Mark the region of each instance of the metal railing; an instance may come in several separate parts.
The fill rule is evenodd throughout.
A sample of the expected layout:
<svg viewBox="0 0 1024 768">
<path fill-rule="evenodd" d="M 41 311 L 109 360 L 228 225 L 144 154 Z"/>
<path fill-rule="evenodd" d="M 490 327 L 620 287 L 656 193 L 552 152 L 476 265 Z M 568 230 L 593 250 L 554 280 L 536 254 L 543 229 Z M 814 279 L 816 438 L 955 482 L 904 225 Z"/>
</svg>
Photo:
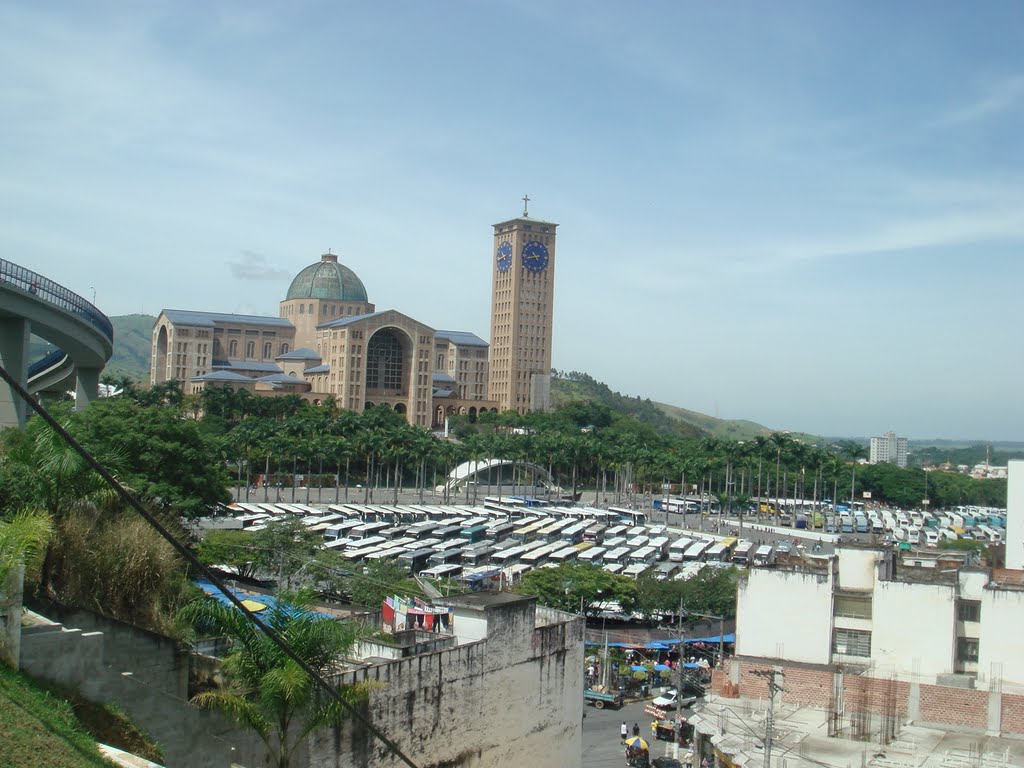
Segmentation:
<svg viewBox="0 0 1024 768">
<path fill-rule="evenodd" d="M 54 305 L 68 313 L 79 317 L 100 331 L 109 341 L 113 342 L 113 329 L 110 320 L 91 303 L 77 294 L 44 276 L 6 260 L 0 259 L 0 282 L 11 285 L 30 294 L 34 295 Z"/>
</svg>

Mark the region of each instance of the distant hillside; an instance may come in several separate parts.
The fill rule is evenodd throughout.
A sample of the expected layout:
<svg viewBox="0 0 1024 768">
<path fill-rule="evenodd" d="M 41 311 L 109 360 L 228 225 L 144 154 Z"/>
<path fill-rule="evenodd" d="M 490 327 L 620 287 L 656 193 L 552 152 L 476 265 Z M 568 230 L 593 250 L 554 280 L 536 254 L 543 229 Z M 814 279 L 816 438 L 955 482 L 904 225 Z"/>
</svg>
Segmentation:
<svg viewBox="0 0 1024 768">
<path fill-rule="evenodd" d="M 552 403 L 556 408 L 575 401 L 591 401 L 603 404 L 614 412 L 630 416 L 662 432 L 698 439 L 706 436 L 707 432 L 694 424 L 670 417 L 662 409 L 660 405 L 639 397 L 629 397 L 613 391 L 605 384 L 595 380 L 587 374 L 576 372 L 562 372 L 553 376 L 551 389 Z"/>
<path fill-rule="evenodd" d="M 110 317 L 114 330 L 114 354 L 102 373 L 104 377 L 119 378 L 127 376 L 139 381 L 148 381 L 151 351 L 151 334 L 156 318 L 148 315 L 137 314 L 131 315 Z M 29 359 L 33 361 L 40 359 L 54 349 L 53 345 L 34 336 L 29 349 Z"/>
<path fill-rule="evenodd" d="M 150 367 L 152 330 L 157 318 L 147 315 L 135 314 L 110 318 L 114 328 L 114 354 L 104 371 L 104 375 L 116 378 L 127 376 L 137 380 L 148 381 Z"/>
<path fill-rule="evenodd" d="M 747 420 L 732 420 L 720 419 L 679 407 L 660 403 L 655 404 L 668 416 L 673 419 L 690 424 L 719 439 L 736 440 L 748 440 L 760 435 L 768 435 L 775 431 L 760 424 Z"/>
</svg>

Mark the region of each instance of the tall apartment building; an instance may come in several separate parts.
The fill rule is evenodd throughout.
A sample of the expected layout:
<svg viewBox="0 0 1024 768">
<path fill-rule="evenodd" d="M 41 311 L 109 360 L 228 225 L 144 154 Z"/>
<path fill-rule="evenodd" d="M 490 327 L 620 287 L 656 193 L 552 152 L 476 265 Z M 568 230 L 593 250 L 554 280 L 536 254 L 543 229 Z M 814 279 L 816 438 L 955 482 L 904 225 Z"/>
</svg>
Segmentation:
<svg viewBox="0 0 1024 768">
<path fill-rule="evenodd" d="M 550 409 L 550 384 L 556 224 L 532 218 L 524 208 L 523 216 L 493 225 L 493 256 L 492 307 L 488 396 L 499 403 L 499 410 L 514 410 L 520 413 Z"/>
<path fill-rule="evenodd" d="M 879 437 L 870 437 L 870 449 L 869 460 L 870 464 L 887 463 L 892 463 L 902 468 L 907 467 L 907 438 L 898 436 L 893 432 L 888 432 Z"/>
</svg>

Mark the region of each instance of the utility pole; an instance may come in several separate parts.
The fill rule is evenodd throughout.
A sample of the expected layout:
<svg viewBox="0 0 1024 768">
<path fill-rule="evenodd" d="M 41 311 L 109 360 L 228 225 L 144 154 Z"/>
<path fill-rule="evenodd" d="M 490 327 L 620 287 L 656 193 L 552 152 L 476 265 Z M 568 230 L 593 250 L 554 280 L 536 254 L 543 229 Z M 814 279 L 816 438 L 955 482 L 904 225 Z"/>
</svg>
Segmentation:
<svg viewBox="0 0 1024 768">
<path fill-rule="evenodd" d="M 775 680 L 776 672 L 775 668 L 770 670 L 756 670 L 751 673 L 767 681 L 769 694 L 768 707 L 765 723 L 764 752 L 764 768 L 771 768 L 774 725 L 774 695 L 784 689 Z"/>
</svg>

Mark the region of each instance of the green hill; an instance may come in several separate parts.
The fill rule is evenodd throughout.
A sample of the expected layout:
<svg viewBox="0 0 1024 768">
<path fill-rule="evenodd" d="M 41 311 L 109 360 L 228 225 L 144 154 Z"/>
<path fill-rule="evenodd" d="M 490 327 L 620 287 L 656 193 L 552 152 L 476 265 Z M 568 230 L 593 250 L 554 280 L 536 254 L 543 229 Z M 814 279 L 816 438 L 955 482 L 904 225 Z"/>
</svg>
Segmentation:
<svg viewBox="0 0 1024 768">
<path fill-rule="evenodd" d="M 606 384 L 595 380 L 586 373 L 572 372 L 555 372 L 552 378 L 551 394 L 553 407 L 558 408 L 574 401 L 588 401 L 600 403 L 614 412 L 629 416 L 662 432 L 697 439 L 707 436 L 706 430 L 689 422 L 673 418 L 666 414 L 658 404 L 638 396 L 630 397 L 611 390 Z"/>
<path fill-rule="evenodd" d="M 125 315 L 110 318 L 114 328 L 114 351 L 113 356 L 104 370 L 104 375 L 114 378 L 127 377 L 142 381 L 149 381 L 152 332 L 156 317 L 141 314 Z"/>
<path fill-rule="evenodd" d="M 139 381 L 148 381 L 151 352 L 151 334 L 156 317 L 142 314 L 109 317 L 114 329 L 114 349 L 112 358 L 104 369 L 103 376 L 113 378 L 129 377 Z M 33 335 L 28 358 L 33 361 L 40 359 L 54 349 L 53 345 Z"/>
<path fill-rule="evenodd" d="M 709 436 L 721 439 L 736 441 L 750 440 L 759 435 L 768 435 L 778 431 L 752 421 L 720 419 L 697 412 L 675 406 L 613 392 L 608 386 L 595 380 L 587 374 L 576 372 L 555 372 L 552 381 L 552 400 L 555 407 L 578 400 L 600 402 L 615 411 L 627 414 L 662 431 L 697 438 Z M 815 436 L 798 433 L 788 433 L 793 437 L 807 443 L 816 443 L 821 441 Z"/>
</svg>

